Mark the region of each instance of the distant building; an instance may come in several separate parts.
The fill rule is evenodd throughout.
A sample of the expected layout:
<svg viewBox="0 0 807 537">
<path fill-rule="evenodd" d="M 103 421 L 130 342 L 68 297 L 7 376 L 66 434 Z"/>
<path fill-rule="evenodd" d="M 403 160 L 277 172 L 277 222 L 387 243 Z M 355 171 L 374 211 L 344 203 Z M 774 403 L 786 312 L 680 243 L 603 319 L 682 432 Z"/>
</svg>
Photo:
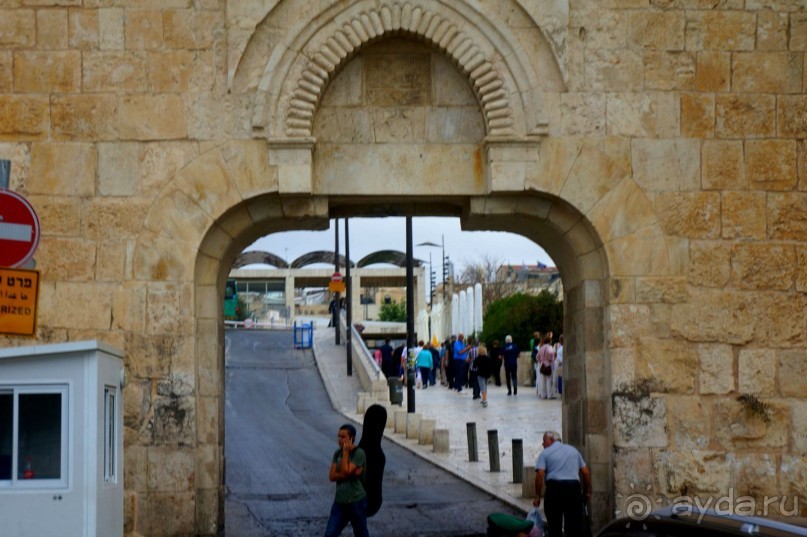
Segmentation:
<svg viewBox="0 0 807 537">
<path fill-rule="evenodd" d="M 538 294 L 541 290 L 546 290 L 558 297 L 563 297 L 563 288 L 560 276 L 559 271 L 556 267 L 549 267 L 541 263 L 534 265 L 516 265 L 504 264 L 499 267 L 496 274 L 497 279 L 503 280 L 514 283 L 516 287 L 516 291 L 527 294 Z"/>
</svg>

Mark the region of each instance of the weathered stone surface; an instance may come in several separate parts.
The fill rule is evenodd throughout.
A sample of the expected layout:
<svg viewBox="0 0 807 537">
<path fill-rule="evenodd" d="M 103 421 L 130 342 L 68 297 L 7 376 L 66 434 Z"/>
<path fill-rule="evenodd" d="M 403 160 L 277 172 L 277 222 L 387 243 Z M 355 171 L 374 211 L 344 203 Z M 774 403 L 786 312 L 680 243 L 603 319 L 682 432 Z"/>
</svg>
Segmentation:
<svg viewBox="0 0 807 537">
<path fill-rule="evenodd" d="M 125 23 L 123 8 L 112 7 L 98 9 L 99 25 L 99 33 L 100 49 L 106 51 L 119 51 L 124 49 L 125 43 L 124 29 Z"/>
<path fill-rule="evenodd" d="M 775 97 L 771 95 L 716 95 L 716 135 L 721 138 L 754 138 L 769 137 L 775 135 Z"/>
<path fill-rule="evenodd" d="M 657 222 L 654 208 L 643 191 L 631 179 L 624 179 L 609 192 L 604 195 L 589 212 L 588 217 L 600 231 L 602 240 L 608 241 L 636 233 L 656 224 Z M 614 218 L 613 215 L 619 213 L 625 214 L 625 218 Z"/>
<path fill-rule="evenodd" d="M 143 535 L 188 535 L 195 532 L 195 504 L 193 492 L 151 492 L 142 502 L 138 502 L 138 515 L 136 525 L 136 532 Z"/>
<path fill-rule="evenodd" d="M 700 144 L 696 141 L 676 139 L 678 140 L 635 140 L 632 145 L 632 159 L 634 175 L 634 180 L 646 191 L 651 193 L 660 192 L 671 192 L 695 190 L 700 184 Z"/>
<path fill-rule="evenodd" d="M 157 51 L 149 52 L 146 59 L 150 86 L 155 93 L 180 93 L 192 90 L 199 91 L 204 90 L 209 91 L 213 84 L 213 74 L 207 62 L 213 61 L 209 58 L 198 52 L 179 50 L 181 51 Z"/>
<path fill-rule="evenodd" d="M 760 187 L 769 190 L 791 190 L 796 184 L 798 179 L 797 170 L 798 161 L 796 140 L 750 140 L 745 143 L 746 157 L 746 167 L 749 180 L 753 183 L 758 183 Z"/>
<path fill-rule="evenodd" d="M 779 487 L 791 498 L 787 506 L 793 507 L 793 501 L 794 497 L 804 498 L 807 494 L 807 454 L 797 454 L 795 455 L 783 455 L 780 467 L 780 474 L 782 477 L 783 487 Z M 799 516 L 803 516 L 804 510 L 804 506 L 800 505 Z"/>
<path fill-rule="evenodd" d="M 720 193 L 712 192 L 689 193 L 685 192 L 662 192 L 656 196 L 656 207 L 662 227 L 668 234 L 700 239 L 717 238 L 720 232 Z"/>
<path fill-rule="evenodd" d="M 778 121 L 777 128 L 780 136 L 790 138 L 807 138 L 807 95 L 792 96 L 788 95 L 779 97 L 777 103 L 777 117 Z M 807 73 L 805 73 L 805 79 L 807 79 Z"/>
<path fill-rule="evenodd" d="M 89 281 L 93 279 L 95 271 L 95 262 L 96 250 L 94 242 L 75 238 L 49 237 L 42 241 L 36 253 L 37 264 L 42 267 L 42 277 L 54 281 Z"/>
<path fill-rule="evenodd" d="M 778 356 L 778 370 L 779 392 L 783 397 L 802 397 L 807 391 L 807 352 L 803 349 L 795 349 L 793 350 L 780 350 L 777 352 Z M 807 443 L 807 434 L 803 440 Z"/>
<path fill-rule="evenodd" d="M 39 323 L 46 326 L 76 329 L 109 329 L 111 321 L 111 305 L 113 293 L 113 286 L 89 282 L 57 282 L 41 286 L 40 293 Z M 75 304 L 92 304 L 93 307 L 76 308 Z"/>
<path fill-rule="evenodd" d="M 0 131 L 0 141 L 7 140 L 21 141 L 42 139 L 46 136 L 49 125 L 49 103 L 47 97 L 39 96 L 20 96 L 10 95 L 8 96 L 0 96 Z"/>
<path fill-rule="evenodd" d="M 671 327 L 673 334 L 684 338 L 689 341 L 741 344 L 747 343 L 754 338 L 754 333 L 748 328 L 754 326 L 756 318 L 756 313 L 748 303 L 748 299 L 744 299 L 734 293 L 715 290 L 704 290 L 699 293 L 698 300 L 689 303 L 672 305 L 672 320 Z"/>
<path fill-rule="evenodd" d="M 796 248 L 797 261 L 796 290 L 802 292 L 807 291 L 807 247 L 800 247 L 802 246 Z"/>
<path fill-rule="evenodd" d="M 635 285 L 635 300 L 640 303 L 677 303 L 685 301 L 689 295 L 688 295 L 686 279 L 679 277 L 664 277 L 662 278 L 637 278 Z"/>
<path fill-rule="evenodd" d="M 807 402 L 801 400 L 792 402 L 791 407 L 792 425 L 791 432 L 792 452 L 797 453 L 807 453 Z M 804 394 L 803 390 L 799 395 Z"/>
<path fill-rule="evenodd" d="M 39 143 L 32 146 L 31 161 L 31 172 L 27 185 L 27 190 L 31 193 L 68 196 L 92 196 L 95 192 L 95 177 L 97 170 L 97 154 L 93 145 L 85 143 Z"/>
<path fill-rule="evenodd" d="M 743 145 L 742 141 L 707 140 L 703 142 L 702 153 L 702 171 L 701 184 L 704 189 L 738 190 L 747 188 Z"/>
<path fill-rule="evenodd" d="M 766 196 L 764 192 L 737 192 L 727 191 L 722 193 L 722 237 L 728 239 L 765 239 L 766 233 Z"/>
<path fill-rule="evenodd" d="M 756 21 L 754 13 L 735 11 L 691 11 L 687 13 L 686 34 L 686 48 L 690 50 L 703 50 L 746 51 L 755 49 Z"/>
<path fill-rule="evenodd" d="M 55 50 L 66 49 L 68 42 L 68 11 L 64 9 L 37 10 L 37 46 L 42 49 Z"/>
<path fill-rule="evenodd" d="M 66 140 L 108 140 L 117 137 L 117 127 L 115 119 L 117 110 L 117 97 L 110 95 L 67 95 L 63 96 L 54 96 L 51 103 L 51 114 L 52 130 L 55 138 Z"/>
<path fill-rule="evenodd" d="M 685 46 L 685 35 L 686 19 L 683 11 L 642 11 L 638 10 L 630 13 L 628 20 L 628 29 L 627 40 L 630 47 L 654 49 L 669 51 L 682 51 Z"/>
<path fill-rule="evenodd" d="M 735 390 L 734 356 L 731 345 L 719 344 L 699 344 L 698 349 L 698 356 L 700 364 L 699 389 L 699 394 L 726 394 Z"/>
<path fill-rule="evenodd" d="M 16 91 L 26 93 L 73 93 L 79 91 L 81 84 L 81 53 L 77 51 L 48 51 L 46 52 L 16 52 L 14 58 L 14 86 Z"/>
<path fill-rule="evenodd" d="M 732 481 L 732 463 L 734 459 L 733 455 L 717 451 L 695 450 L 668 450 L 654 452 L 654 467 L 660 488 L 660 493 L 669 497 L 692 496 L 701 493 L 718 493 L 728 490 Z"/>
<path fill-rule="evenodd" d="M 641 55 L 637 52 L 629 49 L 613 50 L 602 49 L 588 51 L 586 56 L 585 73 L 586 80 L 593 91 L 627 91 L 638 90 L 642 88 L 644 75 L 643 62 Z"/>
<path fill-rule="evenodd" d="M 775 386 L 776 354 L 773 349 L 742 349 L 739 354 L 738 361 L 738 391 L 742 393 L 748 393 L 756 395 L 767 396 L 773 395 Z"/>
<path fill-rule="evenodd" d="M 701 93 L 685 93 L 681 95 L 680 109 L 681 107 L 681 134 L 686 137 L 695 138 L 710 138 L 714 136 L 715 122 L 715 102 L 714 95 Z"/>
<path fill-rule="evenodd" d="M 34 196 L 26 196 L 37 212 L 40 222 L 41 229 L 46 230 L 50 234 L 57 236 L 76 236 L 80 235 L 81 217 L 81 200 L 77 198 L 63 198 L 33 195 Z"/>
<path fill-rule="evenodd" d="M 145 62 L 141 53 L 121 52 L 88 52 L 83 55 L 83 90 L 90 92 L 110 92 L 114 93 L 129 92 L 141 92 L 145 91 L 148 80 Z"/>
<path fill-rule="evenodd" d="M 127 49 L 156 49 L 161 48 L 164 44 L 163 12 L 156 10 L 133 10 L 127 14 L 125 29 L 125 41 Z"/>
<path fill-rule="evenodd" d="M 126 96 L 121 98 L 118 110 L 119 131 L 122 139 L 135 140 L 147 140 L 180 139 L 185 137 L 186 131 L 184 106 L 181 97 L 174 95 L 160 95 L 156 96 Z"/>
<path fill-rule="evenodd" d="M 564 135 L 576 136 L 599 135 L 604 134 L 606 126 L 606 94 L 594 93 L 567 93 L 561 95 L 561 113 L 562 123 L 561 130 Z"/>
<path fill-rule="evenodd" d="M 738 401 L 736 397 L 716 401 L 713 411 L 714 438 L 722 448 L 727 450 L 738 449 L 784 447 L 787 443 L 789 438 L 790 416 L 789 408 L 777 403 L 772 403 L 766 400 L 760 400 L 767 406 L 763 409 L 755 410 L 748 404 Z"/>
<path fill-rule="evenodd" d="M 788 15 L 785 13 L 778 13 L 771 10 L 763 10 L 758 12 L 757 17 L 757 42 L 756 46 L 757 50 L 783 51 L 788 50 Z M 790 50 L 800 50 L 791 45 Z"/>
<path fill-rule="evenodd" d="M 804 346 L 807 338 L 804 327 L 807 322 L 807 299 L 803 294 L 790 293 L 784 298 L 781 291 L 772 291 L 770 292 L 759 292 L 749 297 L 754 300 L 749 303 L 757 320 L 753 325 L 754 336 L 756 344 L 761 347 L 782 348 L 798 348 Z"/>
<path fill-rule="evenodd" d="M 661 90 L 689 90 L 694 88 L 696 75 L 696 62 L 694 54 L 684 51 L 669 52 L 665 51 L 654 51 L 645 53 L 645 84 L 648 89 Z"/>
<path fill-rule="evenodd" d="M 777 495 L 778 491 L 777 461 L 776 457 L 769 454 L 738 454 L 734 461 L 734 483 L 733 492 L 736 497 L 749 497 L 760 500 Z"/>
<path fill-rule="evenodd" d="M 214 45 L 218 36 L 222 35 L 223 16 L 220 11 L 192 10 L 173 10 L 163 12 L 164 22 L 165 42 L 168 47 L 175 49 L 205 49 Z"/>
<path fill-rule="evenodd" d="M 68 18 L 68 43 L 71 48 L 82 50 L 89 50 L 97 48 L 99 44 L 99 19 L 98 10 L 70 10 Z"/>
<path fill-rule="evenodd" d="M 142 225 L 151 203 L 141 200 L 135 201 L 123 198 L 97 198 L 90 202 L 85 208 L 83 215 L 82 236 L 98 240 L 105 240 L 137 237 L 142 230 Z"/>
<path fill-rule="evenodd" d="M 640 338 L 638 342 L 636 370 L 637 377 L 641 379 L 652 379 L 653 390 L 657 392 L 690 394 L 694 392 L 697 373 L 698 358 L 693 346 L 687 342 L 680 339 L 670 339 Z"/>
<path fill-rule="evenodd" d="M 798 93 L 802 92 L 803 64 L 803 56 L 799 54 L 764 52 L 744 52 L 733 55 L 732 74 L 732 90 L 739 92 L 762 93 Z"/>
<path fill-rule="evenodd" d="M 193 450 L 187 449 L 178 449 L 154 446 L 148 448 L 148 478 L 147 482 L 149 491 L 168 492 L 179 492 L 192 490 L 195 479 L 195 455 Z"/>
<path fill-rule="evenodd" d="M 738 243 L 733 246 L 731 255 L 732 271 L 732 280 L 737 287 L 747 289 L 772 289 L 787 290 L 793 288 L 796 268 L 795 252 L 792 246 L 780 244 Z"/>
<path fill-rule="evenodd" d="M 11 51 L 0 51 L 0 92 L 7 93 L 11 93 L 13 86 L 13 55 Z"/>
<path fill-rule="evenodd" d="M 653 397 L 648 394 L 630 392 L 618 392 L 613 397 L 614 445 L 618 447 L 666 447 L 668 443 L 666 422 L 667 418 L 666 401 L 664 397 Z"/>
<path fill-rule="evenodd" d="M 140 178 L 140 149 L 137 143 L 120 143 L 116 144 L 98 144 L 99 163 L 98 174 L 98 193 L 105 196 L 131 196 L 139 192 Z"/>
<path fill-rule="evenodd" d="M 0 9 L 0 48 L 26 48 L 34 46 L 36 39 L 36 26 L 35 11 L 28 9 Z"/>
<path fill-rule="evenodd" d="M 767 204 L 768 236 L 773 239 L 786 240 L 800 240 L 807 235 L 807 193 L 773 193 L 768 195 Z"/>
<path fill-rule="evenodd" d="M 142 178 L 141 195 L 152 198 L 158 194 L 178 171 L 199 155 L 199 149 L 197 144 L 184 141 L 180 142 L 159 142 L 143 144 L 140 157 L 142 163 L 141 168 Z"/>
<path fill-rule="evenodd" d="M 730 86 L 731 76 L 731 54 L 727 52 L 713 51 L 698 51 L 697 56 L 696 77 L 695 88 L 700 91 L 728 91 Z"/>
<path fill-rule="evenodd" d="M 668 396 L 666 400 L 669 432 L 673 449 L 686 449 L 697 450 L 708 449 L 711 439 L 711 406 L 706 400 L 689 396 Z"/>
<path fill-rule="evenodd" d="M 677 137 L 679 133 L 680 102 L 676 95 L 669 93 L 626 93 L 612 92 L 607 94 L 607 132 L 609 136 L 619 136 L 657 138 L 670 138 Z"/>
<path fill-rule="evenodd" d="M 790 33 L 789 50 L 794 51 L 807 51 L 807 14 L 801 13 L 795 13 L 790 16 Z"/>
</svg>

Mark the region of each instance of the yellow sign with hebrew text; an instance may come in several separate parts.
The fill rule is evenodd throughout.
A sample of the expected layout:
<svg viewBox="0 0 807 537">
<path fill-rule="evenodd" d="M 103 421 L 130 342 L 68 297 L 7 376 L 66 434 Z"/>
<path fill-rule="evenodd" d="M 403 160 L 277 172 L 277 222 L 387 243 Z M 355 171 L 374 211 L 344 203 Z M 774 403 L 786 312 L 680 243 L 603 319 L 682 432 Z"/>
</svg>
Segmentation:
<svg viewBox="0 0 807 537">
<path fill-rule="evenodd" d="M 28 336 L 34 336 L 36 332 L 39 285 L 39 271 L 33 270 L 2 268 L 0 272 L 0 334 Z"/>
</svg>

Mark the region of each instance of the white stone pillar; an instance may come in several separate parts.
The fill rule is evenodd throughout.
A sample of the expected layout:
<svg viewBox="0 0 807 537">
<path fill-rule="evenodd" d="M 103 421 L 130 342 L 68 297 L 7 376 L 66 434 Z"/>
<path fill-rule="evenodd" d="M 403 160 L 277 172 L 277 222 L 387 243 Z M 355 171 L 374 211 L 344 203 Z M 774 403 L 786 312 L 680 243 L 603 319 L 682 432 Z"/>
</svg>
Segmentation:
<svg viewBox="0 0 807 537">
<path fill-rule="evenodd" d="M 459 297 L 455 292 L 452 297 L 451 308 L 451 335 L 456 335 L 459 331 Z"/>
<path fill-rule="evenodd" d="M 467 329 L 466 333 L 471 334 L 475 332 L 474 316 L 475 306 L 475 298 L 472 286 L 466 289 L 467 305 L 466 315 L 467 321 Z"/>
<path fill-rule="evenodd" d="M 286 268 L 285 285 L 285 305 L 288 309 L 289 314 L 288 323 L 293 324 L 295 317 L 294 299 L 295 297 L 295 279 L 290 270 Z"/>
<path fill-rule="evenodd" d="M 351 266 L 351 274 L 352 286 L 351 291 L 352 319 L 353 323 L 359 322 L 360 320 L 364 320 L 364 309 L 361 303 L 361 282 L 360 269 Z"/>
<path fill-rule="evenodd" d="M 461 290 L 459 294 L 459 314 L 458 333 L 466 334 L 466 320 L 465 313 L 467 306 L 467 298 L 465 290 Z"/>
<path fill-rule="evenodd" d="M 474 323 L 476 332 L 481 332 L 483 328 L 483 308 L 482 287 L 482 283 L 476 283 L 474 287 Z"/>
</svg>

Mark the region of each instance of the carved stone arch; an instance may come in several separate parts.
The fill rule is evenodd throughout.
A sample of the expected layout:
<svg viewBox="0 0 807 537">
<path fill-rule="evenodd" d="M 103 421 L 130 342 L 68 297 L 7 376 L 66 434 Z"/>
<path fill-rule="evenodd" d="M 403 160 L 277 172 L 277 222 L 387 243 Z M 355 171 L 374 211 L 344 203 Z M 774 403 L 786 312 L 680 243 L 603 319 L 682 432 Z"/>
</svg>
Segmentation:
<svg viewBox="0 0 807 537">
<path fill-rule="evenodd" d="M 310 139 L 312 132 L 312 122 L 324 90 L 340 68 L 363 47 L 385 37 L 403 35 L 424 41 L 447 55 L 467 77 L 478 99 L 489 138 L 522 138 L 528 135 L 545 134 L 548 130 L 542 95 L 549 85 L 555 90 L 564 89 L 559 66 L 548 45 L 539 53 L 550 57 L 540 59 L 542 66 L 536 65 L 509 27 L 461 0 L 444 0 L 437 2 L 425 0 L 363 0 L 346 6 L 341 4 L 325 10 L 302 27 L 295 28 L 296 33 L 280 46 L 275 47 L 258 83 L 253 116 L 253 129 L 273 140 Z M 554 65 L 551 73 L 539 73 L 547 65 Z M 536 39 L 544 39 L 540 29 L 535 25 Z M 531 18 L 521 14 L 525 22 L 534 25 Z M 516 2 L 505 2 L 520 12 Z M 271 24 L 272 14 L 262 24 Z"/>
</svg>

